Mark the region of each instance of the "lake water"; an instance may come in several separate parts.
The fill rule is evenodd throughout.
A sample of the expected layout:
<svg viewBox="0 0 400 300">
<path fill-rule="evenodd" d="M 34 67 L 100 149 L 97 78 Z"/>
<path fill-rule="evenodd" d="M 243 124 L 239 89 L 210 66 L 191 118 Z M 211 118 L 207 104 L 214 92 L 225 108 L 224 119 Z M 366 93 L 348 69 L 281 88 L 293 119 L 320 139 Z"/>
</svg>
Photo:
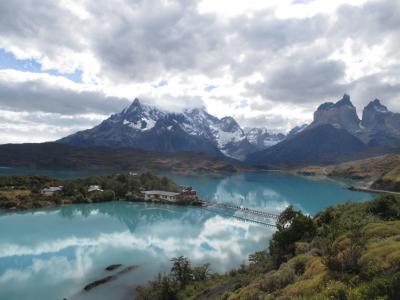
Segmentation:
<svg viewBox="0 0 400 300">
<path fill-rule="evenodd" d="M 170 267 L 170 258 L 181 255 L 189 257 L 194 264 L 211 262 L 213 271 L 222 272 L 246 262 L 249 254 L 266 248 L 273 231 L 270 227 L 239 221 L 228 216 L 194 207 L 184 207 L 138 203 L 111 202 L 101 204 L 79 205 L 11 214 L 7 213 L 0 214 L 0 298 L 9 300 L 38 299 L 133 299 L 135 285 L 145 283 L 159 272 L 167 272 Z M 372 198 L 372 194 L 349 191 L 340 183 L 330 180 L 319 180 L 276 172 L 262 173 L 242 173 L 230 175 L 206 175 L 196 176 L 167 174 L 179 183 L 195 187 L 202 198 L 278 213 L 291 204 L 309 214 L 314 214 L 323 208 L 336 203 L 348 201 L 364 201 Z M 82 290 L 87 283 L 114 273 L 104 271 L 105 266 L 116 263 L 139 266 L 132 271 L 121 276 L 116 280 L 87 292 Z M 25 169 L 10 169 L 0 168 L 0 175 L 31 173 L 66 178 L 74 178 L 93 174 L 89 172 L 42 171 Z"/>
</svg>

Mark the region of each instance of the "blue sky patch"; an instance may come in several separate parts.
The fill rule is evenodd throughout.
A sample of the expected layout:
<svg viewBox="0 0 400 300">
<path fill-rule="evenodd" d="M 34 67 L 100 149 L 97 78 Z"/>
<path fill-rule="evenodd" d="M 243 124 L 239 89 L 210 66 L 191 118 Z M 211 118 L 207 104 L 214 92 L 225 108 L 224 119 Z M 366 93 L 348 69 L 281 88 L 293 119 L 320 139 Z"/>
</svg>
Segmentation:
<svg viewBox="0 0 400 300">
<path fill-rule="evenodd" d="M 82 81 L 82 70 L 76 70 L 72 73 L 61 73 L 56 70 L 43 70 L 42 65 L 33 59 L 23 59 L 21 60 L 16 58 L 13 54 L 8 52 L 1 48 L 0 49 L 0 69 L 11 69 L 19 71 L 27 72 L 40 73 L 45 73 L 54 76 L 61 76 L 78 83 Z"/>
<path fill-rule="evenodd" d="M 248 106 L 249 106 L 248 101 L 246 99 L 242 99 L 236 107 L 237 108 L 244 108 Z"/>
<path fill-rule="evenodd" d="M 207 252 L 216 251 L 216 249 L 211 246 L 206 242 L 202 242 L 204 243 L 201 243 L 200 248 L 203 250 Z"/>
<path fill-rule="evenodd" d="M 209 92 L 210 92 L 216 88 L 218 87 L 214 85 L 209 85 L 205 87 L 204 90 L 204 91 Z"/>
</svg>

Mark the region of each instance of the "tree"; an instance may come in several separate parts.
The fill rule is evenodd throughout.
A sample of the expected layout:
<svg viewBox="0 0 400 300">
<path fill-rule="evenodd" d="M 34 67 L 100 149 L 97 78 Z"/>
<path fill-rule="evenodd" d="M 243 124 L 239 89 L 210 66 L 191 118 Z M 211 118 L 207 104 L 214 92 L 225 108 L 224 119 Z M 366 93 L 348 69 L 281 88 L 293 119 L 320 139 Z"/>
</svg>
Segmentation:
<svg viewBox="0 0 400 300">
<path fill-rule="evenodd" d="M 290 206 L 284 210 L 279 217 L 277 223 L 277 229 L 272 238 L 269 245 L 269 251 L 276 268 L 282 263 L 286 261 L 295 254 L 295 244 L 297 241 L 311 239 L 316 235 L 316 226 L 314 223 L 313 219 L 299 211 L 294 210 L 292 206 Z"/>
<path fill-rule="evenodd" d="M 169 277 L 164 275 L 159 274 L 155 280 L 149 282 L 149 286 L 147 288 L 143 287 L 138 287 L 137 289 L 138 295 L 138 299 L 149 300 L 173 300 L 177 299 L 177 293 L 173 283 Z"/>
<path fill-rule="evenodd" d="M 173 279 L 181 285 L 181 287 L 185 287 L 189 282 L 193 280 L 193 273 L 190 262 L 186 257 L 182 256 L 178 257 L 176 257 L 171 259 L 173 263 L 171 270 L 171 274 Z"/>
<path fill-rule="evenodd" d="M 196 281 L 202 281 L 207 280 L 210 276 L 210 266 L 209 262 L 204 264 L 197 267 L 194 267 L 192 272 L 193 274 L 193 280 Z"/>
</svg>

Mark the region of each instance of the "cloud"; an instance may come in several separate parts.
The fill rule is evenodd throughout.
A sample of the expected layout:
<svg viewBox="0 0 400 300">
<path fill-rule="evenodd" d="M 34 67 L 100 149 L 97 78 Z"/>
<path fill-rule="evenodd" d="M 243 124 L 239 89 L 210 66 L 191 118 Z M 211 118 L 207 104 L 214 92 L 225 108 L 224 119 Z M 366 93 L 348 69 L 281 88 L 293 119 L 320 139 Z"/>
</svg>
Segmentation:
<svg viewBox="0 0 400 300">
<path fill-rule="evenodd" d="M 42 142 L 56 140 L 61 136 L 65 136 L 74 132 L 88 128 L 100 123 L 104 117 L 104 116 L 92 114 L 78 115 L 64 115 L 56 113 L 30 112 L 20 112 L 4 110 L 0 110 L 0 143 L 11 143 L 32 142 L 32 128 L 35 129 L 34 133 L 36 142 Z"/>
<path fill-rule="evenodd" d="M 331 60 L 315 59 L 303 56 L 301 60 L 296 56 L 292 56 L 281 63 L 270 73 L 266 75 L 263 81 L 248 85 L 249 89 L 249 95 L 260 95 L 264 98 L 279 102 L 304 103 L 313 103 L 320 101 L 327 97 L 333 97 L 340 94 L 347 89 L 347 85 L 341 82 L 345 73 L 345 67 L 343 63 Z"/>
<path fill-rule="evenodd" d="M 336 1 L 320 0 L 308 1 L 276 0 L 233 3 L 225 0 L 202 0 L 196 1 L 174 0 L 145 0 L 90 1 L 65 0 L 59 1 L 8 0 L 0 2 L 0 48 L 22 61 L 30 60 L 48 76 L 28 75 L 24 72 L 5 76 L 0 70 L 0 109 L 11 111 L 28 111 L 72 116 L 96 114 L 98 118 L 118 111 L 137 95 L 146 101 L 171 110 L 178 110 L 184 107 L 205 105 L 208 110 L 220 117 L 228 115 L 237 116 L 246 115 L 244 122 L 261 126 L 278 126 L 272 129 L 284 128 L 285 119 L 292 123 L 299 120 L 311 119 L 314 108 L 321 102 L 338 98 L 345 92 L 350 93 L 359 110 L 373 98 L 381 98 L 395 109 L 399 110 L 397 92 L 400 85 L 398 71 L 400 56 L 400 3 L 395 0 L 372 0 Z M 79 74 L 81 80 L 73 84 L 66 74 Z M 303 113 L 297 117 L 291 113 L 290 103 Z M 281 122 L 275 122 L 276 108 L 280 106 Z M 237 106 L 241 99 L 246 99 L 248 106 Z"/>
<path fill-rule="evenodd" d="M 115 97 L 108 97 L 101 92 L 95 91 L 77 91 L 61 85 L 51 84 L 45 80 L 46 77 L 27 78 L 24 80 L 12 81 L 8 76 L 0 77 L 0 109 L 4 109 L 16 111 L 42 112 L 53 113 L 57 113 L 65 115 L 86 114 L 102 114 L 107 115 L 119 110 L 129 104 L 129 100 Z M 18 75 L 24 75 L 23 72 L 17 72 Z"/>
<path fill-rule="evenodd" d="M 222 52 L 225 47 L 223 26 L 214 15 L 200 15 L 197 11 L 195 6 L 186 1 L 154 1 L 146 1 L 122 2 L 125 9 L 115 8 L 115 4 L 111 4 L 107 1 L 98 1 L 90 3 L 90 10 L 100 19 L 106 16 L 107 22 L 100 22 L 92 32 L 92 45 L 95 55 L 100 58 L 102 68 L 107 76 L 111 76 L 113 80 L 125 81 L 134 80 L 144 81 L 153 79 L 163 73 L 172 74 L 183 72 L 193 73 L 206 72 L 211 76 L 223 67 L 224 61 L 228 62 L 228 57 L 222 56 Z M 103 16 L 105 11 L 111 11 L 114 13 Z"/>
</svg>

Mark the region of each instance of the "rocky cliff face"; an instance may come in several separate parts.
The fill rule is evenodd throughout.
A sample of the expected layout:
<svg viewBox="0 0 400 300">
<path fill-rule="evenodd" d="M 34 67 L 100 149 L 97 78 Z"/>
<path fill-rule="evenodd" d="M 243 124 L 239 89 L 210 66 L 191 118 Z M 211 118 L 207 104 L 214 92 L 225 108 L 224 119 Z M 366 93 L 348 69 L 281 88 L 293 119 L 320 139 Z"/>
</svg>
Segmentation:
<svg viewBox="0 0 400 300">
<path fill-rule="evenodd" d="M 388 115 L 390 113 L 387 108 L 387 107 L 381 104 L 380 100 L 376 99 L 375 100 L 370 102 L 364 109 L 363 112 L 362 121 L 361 123 L 364 128 L 372 130 L 375 130 L 381 127 L 382 128 L 386 127 L 385 126 L 385 120 Z"/>
<path fill-rule="evenodd" d="M 387 144 L 398 145 L 400 146 L 400 113 L 394 113 L 388 110 L 387 107 L 381 104 L 380 100 L 376 99 L 370 102 L 363 110 L 363 115 L 361 124 L 363 128 L 366 142 L 372 145 L 383 145 Z"/>
<path fill-rule="evenodd" d="M 357 133 L 360 129 L 360 121 L 357 115 L 356 110 L 351 101 L 349 95 L 345 94 L 342 99 L 335 103 L 330 102 L 320 105 L 314 114 L 314 120 L 310 127 L 316 127 L 323 124 L 329 124 L 336 128 L 340 129 L 344 129 L 353 134 Z"/>
</svg>

